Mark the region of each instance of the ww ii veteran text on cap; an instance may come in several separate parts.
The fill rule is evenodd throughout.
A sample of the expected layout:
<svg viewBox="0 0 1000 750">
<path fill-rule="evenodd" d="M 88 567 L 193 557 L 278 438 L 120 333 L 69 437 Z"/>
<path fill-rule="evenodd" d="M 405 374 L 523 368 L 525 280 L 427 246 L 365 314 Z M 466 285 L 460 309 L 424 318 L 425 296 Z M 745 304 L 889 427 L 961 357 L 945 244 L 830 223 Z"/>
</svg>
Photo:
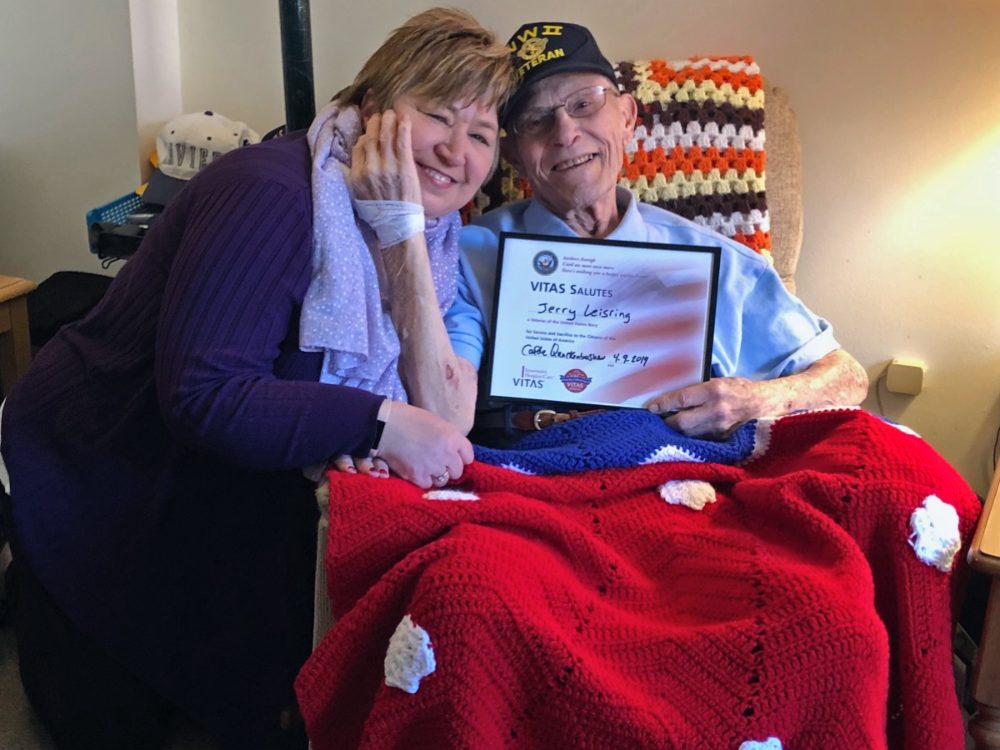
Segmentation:
<svg viewBox="0 0 1000 750">
<path fill-rule="evenodd" d="M 549 76 L 561 73 L 582 72 L 593 72 L 606 76 L 612 83 L 617 84 L 615 73 L 612 65 L 602 54 L 591 32 L 586 28 L 576 24 L 557 22 L 534 22 L 522 25 L 510 38 L 508 45 L 512 52 L 519 82 L 518 88 L 505 107 L 501 119 L 505 126 L 527 97 L 533 84 Z"/>
</svg>

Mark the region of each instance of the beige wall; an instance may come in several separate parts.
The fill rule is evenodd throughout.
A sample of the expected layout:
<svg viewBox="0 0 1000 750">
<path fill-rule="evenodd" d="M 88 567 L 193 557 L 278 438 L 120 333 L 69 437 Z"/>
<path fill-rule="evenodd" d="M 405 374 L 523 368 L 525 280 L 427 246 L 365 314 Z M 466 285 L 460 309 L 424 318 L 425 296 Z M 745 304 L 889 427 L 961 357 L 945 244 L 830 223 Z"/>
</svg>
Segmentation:
<svg viewBox="0 0 1000 750">
<path fill-rule="evenodd" d="M 884 411 L 924 434 L 980 492 L 985 491 L 992 465 L 992 444 L 1000 418 L 1000 257 L 993 217 L 1000 211 L 1000 3 L 993 0 L 760 0 L 751 4 L 729 0 L 632 0 L 567 3 L 470 0 L 465 6 L 504 36 L 525 20 L 566 19 L 592 26 L 610 59 L 751 53 L 766 75 L 788 89 L 802 129 L 805 195 L 805 239 L 798 280 L 800 294 L 816 311 L 832 320 L 843 344 L 861 360 L 875 381 L 891 357 L 918 357 L 927 363 L 924 393 L 912 399 L 881 392 Z M 82 236 L 83 210 L 129 189 L 136 174 L 136 105 L 123 79 L 130 64 L 126 0 L 22 3 L 0 0 L 0 107 L 0 168 L 1 270 L 41 278 L 58 268 L 91 267 Z M 263 132 L 284 121 L 276 0 L 159 0 L 177 3 L 182 111 L 211 108 Z M 393 25 L 427 4 L 311 0 L 317 99 L 322 102 L 345 83 Z M 53 125 L 55 116 L 83 124 L 88 154 L 67 186 L 55 169 L 67 152 L 80 160 L 78 131 Z M 26 203 L 56 206 L 44 241 L 35 240 L 39 214 Z M 25 74 L 11 72 L 9 58 L 28 68 Z"/>
<path fill-rule="evenodd" d="M 129 0 L 129 11 L 133 65 L 136 118 L 138 141 L 138 158 L 142 180 L 148 179 L 152 167 L 149 158 L 155 146 L 156 135 L 166 121 L 185 111 L 183 104 L 178 4 L 176 0 Z"/>
<path fill-rule="evenodd" d="M 127 0 L 0 0 L 0 273 L 39 280 L 57 270 L 102 270 L 87 246 L 85 212 L 135 188 L 139 175 L 136 154 L 137 138 Z"/>
</svg>

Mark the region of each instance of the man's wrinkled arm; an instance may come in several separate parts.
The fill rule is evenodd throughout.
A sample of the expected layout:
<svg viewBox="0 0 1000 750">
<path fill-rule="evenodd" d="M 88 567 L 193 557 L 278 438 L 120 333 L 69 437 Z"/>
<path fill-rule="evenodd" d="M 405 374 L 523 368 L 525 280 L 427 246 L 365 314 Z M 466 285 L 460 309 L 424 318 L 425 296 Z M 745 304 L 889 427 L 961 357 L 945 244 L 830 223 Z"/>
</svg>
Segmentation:
<svg viewBox="0 0 1000 750">
<path fill-rule="evenodd" d="M 465 435 L 472 427 L 477 391 L 477 372 L 472 363 L 454 352 L 439 309 L 423 234 L 419 233 L 401 243 L 382 250 L 391 301 L 391 316 L 401 343 L 400 374 L 411 403 L 430 411 L 451 423 Z"/>
<path fill-rule="evenodd" d="M 868 375 L 855 358 L 843 349 L 836 349 L 818 360 L 801 372 L 772 380 L 758 383 L 761 398 L 760 413 L 753 416 L 780 416 L 800 410 L 839 406 L 857 406 L 866 397 L 868 388 Z"/>
<path fill-rule="evenodd" d="M 675 412 L 666 418 L 666 423 L 685 434 L 715 437 L 722 436 L 746 420 L 768 416 L 781 416 L 802 410 L 841 406 L 856 406 L 866 397 L 868 385 L 867 373 L 851 355 L 842 349 L 835 349 L 800 372 L 770 380 L 754 381 L 740 377 L 722 377 L 666 393 L 651 400 L 646 406 L 653 412 L 664 414 Z"/>
</svg>

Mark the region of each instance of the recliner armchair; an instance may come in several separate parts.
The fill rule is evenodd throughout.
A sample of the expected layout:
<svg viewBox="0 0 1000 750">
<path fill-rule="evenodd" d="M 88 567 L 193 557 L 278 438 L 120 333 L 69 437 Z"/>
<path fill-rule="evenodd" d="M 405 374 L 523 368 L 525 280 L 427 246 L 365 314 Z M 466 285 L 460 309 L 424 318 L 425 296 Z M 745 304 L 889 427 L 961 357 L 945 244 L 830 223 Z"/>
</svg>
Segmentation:
<svg viewBox="0 0 1000 750">
<path fill-rule="evenodd" d="M 802 243 L 801 150 L 796 120 L 785 90 L 760 81 L 756 70 L 759 95 L 750 95 L 748 109 L 763 108 L 766 113 L 766 161 L 763 153 L 752 155 L 756 165 L 765 164 L 764 171 L 742 164 L 743 169 L 711 171 L 719 154 L 699 152 L 703 163 L 661 168 L 670 155 L 658 155 L 659 166 L 647 160 L 623 174 L 622 183 L 634 190 L 641 199 L 653 202 L 667 195 L 668 209 L 715 227 L 714 222 L 738 227 L 748 245 L 768 253 L 787 288 L 795 292 L 795 274 Z M 1000 592 L 991 598 L 975 681 L 974 694 L 982 708 L 971 724 L 980 749 L 1000 749 L 1000 670 L 992 669 L 991 652 L 1000 649 L 1000 632 L 990 637 L 990 620 L 999 618 Z M 317 644 L 332 623 L 326 592 L 325 559 L 328 509 L 323 485 L 317 492 L 323 516 L 318 531 L 315 638 Z M 509 165 L 505 165 L 477 197 L 471 212 L 482 211 L 507 200 L 523 197 L 525 185 L 518 180 Z M 619 64 L 618 70 L 651 70 L 667 85 L 682 90 L 693 74 L 682 65 L 669 67 L 658 61 Z M 748 196 L 739 194 L 735 203 L 747 208 L 738 218 L 711 211 L 712 201 L 705 198 L 742 190 L 757 194 Z M 634 75 L 626 74 L 621 77 L 627 88 L 650 105 L 651 97 Z M 686 134 L 706 132 L 690 113 L 675 118 Z M 995 548 L 996 554 L 991 572 L 1000 572 L 1000 521 L 996 521 Z M 721 71 L 732 61 L 753 65 L 748 58 L 713 59 Z M 989 566 L 988 553 L 976 553 L 976 566 Z M 996 477 L 991 490 L 987 513 L 998 492 Z M 719 95 L 720 109 L 725 103 L 726 95 Z M 976 538 L 984 534 L 985 519 Z M 727 157 L 726 165 L 733 167 L 734 160 Z M 650 134 L 641 130 L 637 139 Z M 672 183 L 678 190 L 664 189 Z M 686 127 L 693 120 L 699 127 Z M 690 155 L 678 153 L 682 161 Z M 633 143 L 634 151 L 642 147 Z"/>
</svg>

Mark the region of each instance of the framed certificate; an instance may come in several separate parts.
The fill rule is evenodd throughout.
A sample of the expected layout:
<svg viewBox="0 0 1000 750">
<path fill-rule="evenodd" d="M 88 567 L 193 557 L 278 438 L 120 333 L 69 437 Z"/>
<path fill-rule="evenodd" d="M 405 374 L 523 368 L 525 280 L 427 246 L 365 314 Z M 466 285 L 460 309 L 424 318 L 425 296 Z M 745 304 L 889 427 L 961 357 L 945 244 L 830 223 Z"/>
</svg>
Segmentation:
<svg viewBox="0 0 1000 750">
<path fill-rule="evenodd" d="M 487 386 L 491 403 L 516 401 L 570 407 L 642 407 L 647 400 L 666 391 L 703 381 L 709 378 L 721 249 L 713 247 L 568 238 L 501 232 Z"/>
</svg>

